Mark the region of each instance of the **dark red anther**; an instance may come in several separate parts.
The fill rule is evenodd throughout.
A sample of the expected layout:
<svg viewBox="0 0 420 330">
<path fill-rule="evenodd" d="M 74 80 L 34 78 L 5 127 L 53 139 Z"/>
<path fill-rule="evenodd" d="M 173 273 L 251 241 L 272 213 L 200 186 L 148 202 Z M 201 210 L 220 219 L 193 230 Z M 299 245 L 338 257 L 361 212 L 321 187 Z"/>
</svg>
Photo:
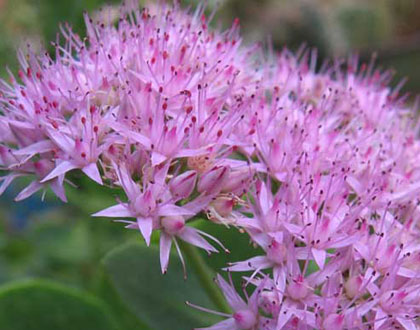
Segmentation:
<svg viewBox="0 0 420 330">
<path fill-rule="evenodd" d="M 28 78 L 32 78 L 32 72 L 31 68 L 28 67 L 27 70 L 27 74 Z"/>
<path fill-rule="evenodd" d="M 24 97 L 26 97 L 26 94 L 24 90 L 21 90 L 21 95 Z"/>
<path fill-rule="evenodd" d="M 53 101 L 52 104 L 53 107 L 56 108 L 58 107 L 58 102 L 57 101 Z"/>
<path fill-rule="evenodd" d="M 193 107 L 191 106 L 187 106 L 185 109 L 187 114 L 191 113 L 193 109 Z M 195 120 L 197 119 L 194 117 L 192 117 L 196 119 Z"/>
<path fill-rule="evenodd" d="M 204 129 L 204 128 L 202 125 L 199 130 L 200 133 L 203 133 Z"/>
<path fill-rule="evenodd" d="M 163 51 L 163 55 L 162 53 L 163 59 L 167 60 L 166 59 L 170 56 L 169 55 L 167 51 Z"/>
<path fill-rule="evenodd" d="M 217 137 L 221 138 L 220 137 L 222 136 L 223 132 L 224 131 L 220 130 L 217 132 Z"/>
<path fill-rule="evenodd" d="M 163 88 L 161 85 L 159 88 L 159 93 L 162 93 L 163 92 Z"/>
<path fill-rule="evenodd" d="M 81 155 L 82 158 L 86 158 L 86 153 L 84 152 L 82 152 Z"/>
<path fill-rule="evenodd" d="M 148 121 L 149 125 L 152 125 L 153 123 L 153 119 L 150 117 Z"/>
<path fill-rule="evenodd" d="M 89 110 L 91 114 L 95 113 L 96 109 L 96 106 L 95 105 L 91 105 Z"/>
<path fill-rule="evenodd" d="M 151 62 L 151 64 L 154 64 L 156 62 L 156 58 L 154 57 L 152 57 Z"/>
<path fill-rule="evenodd" d="M 168 106 L 167 103 L 163 103 L 162 105 L 162 109 L 165 110 L 166 110 Z"/>
<path fill-rule="evenodd" d="M 99 129 L 99 127 L 98 126 L 94 126 L 94 128 L 93 129 L 95 133 L 97 133 Z"/>
<path fill-rule="evenodd" d="M 42 74 L 40 72 L 36 72 L 36 75 L 37 79 L 41 80 L 42 78 Z"/>
<path fill-rule="evenodd" d="M 181 94 L 186 96 L 190 98 L 192 94 L 191 93 L 189 90 L 185 90 L 181 91 Z"/>
<path fill-rule="evenodd" d="M 81 121 L 84 126 L 86 123 L 86 118 L 85 117 L 81 117 Z"/>
</svg>

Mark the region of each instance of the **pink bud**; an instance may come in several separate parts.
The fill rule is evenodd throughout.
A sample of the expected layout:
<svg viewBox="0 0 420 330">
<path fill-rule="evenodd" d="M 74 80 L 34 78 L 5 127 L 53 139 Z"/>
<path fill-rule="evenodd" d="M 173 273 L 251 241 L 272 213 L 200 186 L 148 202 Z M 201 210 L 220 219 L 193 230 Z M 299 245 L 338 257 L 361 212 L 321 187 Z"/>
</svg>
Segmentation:
<svg viewBox="0 0 420 330">
<path fill-rule="evenodd" d="M 287 288 L 287 292 L 290 297 L 294 300 L 298 301 L 305 298 L 309 293 L 309 289 L 303 277 L 304 276 L 299 275 L 297 278 L 292 280 L 289 284 Z"/>
<path fill-rule="evenodd" d="M 239 329 L 241 329 L 245 330 L 254 328 L 257 322 L 257 320 L 256 316 L 252 311 L 248 310 L 242 310 L 238 311 L 233 314 L 233 318 L 235 319 L 236 325 L 237 325 Z"/>
<path fill-rule="evenodd" d="M 12 151 L 10 148 L 0 145 L 0 164 L 7 167 L 8 166 L 16 162 L 16 158 L 13 156 Z"/>
<path fill-rule="evenodd" d="M 348 279 L 344 285 L 345 292 L 348 298 L 353 299 L 359 292 L 363 281 L 361 276 L 359 275 L 360 276 L 355 276 Z"/>
<path fill-rule="evenodd" d="M 235 204 L 235 199 L 231 197 L 225 196 L 219 196 L 214 200 L 209 204 L 211 205 L 218 214 L 222 217 L 228 217 L 231 213 Z"/>
<path fill-rule="evenodd" d="M 186 171 L 186 172 L 173 178 L 170 183 L 169 186 L 171 193 L 176 197 L 183 198 L 187 198 L 192 192 L 195 186 L 197 175 L 196 171 Z"/>
<path fill-rule="evenodd" d="M 216 166 L 206 173 L 202 175 L 198 183 L 198 187 L 197 188 L 200 193 L 215 194 L 219 193 L 224 183 L 229 176 L 230 168 L 223 166 Z"/>
<path fill-rule="evenodd" d="M 227 181 L 223 184 L 222 192 L 231 193 L 238 195 L 240 195 L 245 191 L 248 189 L 249 185 L 252 175 L 248 169 L 244 170 L 240 170 L 232 171 L 229 175 L 229 180 L 225 180 Z"/>
<path fill-rule="evenodd" d="M 273 291 L 262 291 L 259 297 L 259 306 L 263 309 L 265 313 L 270 314 L 275 314 L 280 308 L 280 304 L 279 297 L 277 293 Z"/>
<path fill-rule="evenodd" d="M 33 164 L 35 172 L 40 179 L 44 178 L 46 175 L 54 169 L 53 163 L 45 159 L 41 159 L 41 160 L 33 162 Z"/>
<path fill-rule="evenodd" d="M 267 257 L 272 261 L 277 264 L 280 264 L 284 262 L 286 258 L 287 252 L 287 250 L 284 244 L 280 243 L 275 240 L 273 240 L 269 246 L 266 252 L 267 253 Z"/>
<path fill-rule="evenodd" d="M 344 315 L 338 314 L 333 313 L 333 314 L 328 315 L 324 320 L 322 324 L 323 328 L 324 329 L 328 330 L 329 329 L 339 330 L 343 329 L 344 321 Z"/>
<path fill-rule="evenodd" d="M 161 220 L 161 224 L 164 231 L 170 235 L 175 235 L 179 233 L 184 229 L 185 225 L 185 221 L 183 217 L 181 216 L 173 216 L 171 217 L 163 217 Z"/>
</svg>

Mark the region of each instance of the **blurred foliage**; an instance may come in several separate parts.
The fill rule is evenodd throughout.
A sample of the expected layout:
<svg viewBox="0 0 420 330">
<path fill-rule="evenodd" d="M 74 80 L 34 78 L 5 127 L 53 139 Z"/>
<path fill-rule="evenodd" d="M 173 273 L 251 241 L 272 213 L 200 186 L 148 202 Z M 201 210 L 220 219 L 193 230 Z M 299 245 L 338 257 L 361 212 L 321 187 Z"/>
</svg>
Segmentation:
<svg viewBox="0 0 420 330">
<path fill-rule="evenodd" d="M 184 281 L 182 267 L 176 259 L 171 265 L 166 275 L 160 275 L 159 251 L 157 246 L 147 247 L 143 244 L 134 244 L 130 243 L 124 245 L 108 254 L 104 261 L 104 266 L 112 283 L 131 311 L 146 323 L 151 329 L 168 330 L 174 329 L 174 324 L 179 329 L 188 329 L 200 326 L 208 326 L 218 321 L 213 315 L 199 312 L 185 304 L 187 300 L 205 307 L 214 309 L 214 305 L 210 302 L 194 273 L 189 269 L 188 274 L 188 279 Z M 175 254 L 171 256 L 173 262 L 176 258 Z"/>
<path fill-rule="evenodd" d="M 19 282 L 12 285 L 0 287 L 0 328 L 3 330 L 41 330 L 39 329 L 70 330 L 74 329 L 83 330 L 91 330 L 95 329 L 108 330 L 120 330 L 116 321 L 112 319 L 108 309 L 104 303 L 91 295 L 53 283 L 42 281 L 30 281 L 26 282 Z"/>
<path fill-rule="evenodd" d="M 81 289 L 100 298 L 116 318 L 121 329 L 169 329 L 172 321 L 191 326 L 198 316 L 199 323 L 208 323 L 208 316 L 189 311 L 182 303 L 187 298 L 201 305 L 212 306 L 200 290 L 192 273 L 185 293 L 178 257 L 173 255 L 168 275 L 161 277 L 156 249 L 145 250 L 143 246 L 130 243 L 121 248 L 116 248 L 125 242 L 142 241 L 137 231 L 125 230 L 122 225 L 108 220 L 91 218 L 90 214 L 113 204 L 120 194 L 105 187 L 100 187 L 75 174 L 71 179 L 77 187 L 67 186 L 69 203 L 64 205 L 47 195 L 45 202 L 41 202 L 39 194 L 18 204 L 13 202 L 13 198 L 25 182 L 24 180 L 11 187 L 0 199 L 0 284 L 27 278 L 43 278 Z M 309 47 L 318 47 L 320 60 L 345 55 L 350 52 L 358 52 L 363 60 L 367 60 L 374 51 L 378 54 L 378 65 L 397 70 L 396 81 L 405 76 L 410 78 L 405 91 L 420 93 L 420 0 L 411 0 L 208 0 L 209 12 L 219 6 L 214 22 L 227 28 L 235 17 L 239 17 L 245 42 L 272 40 L 274 47 L 278 49 L 286 45 L 294 50 L 305 41 Z M 69 22 L 77 33 L 84 34 L 83 10 L 87 10 L 94 15 L 101 6 L 116 4 L 120 1 L 88 0 L 59 1 L 55 0 L 0 0 L 0 77 L 7 77 L 6 66 L 13 72 L 17 71 L 16 49 L 30 43 L 35 50 L 49 49 L 49 41 L 56 41 L 60 22 Z M 228 255 L 222 252 L 209 257 L 203 252 L 202 257 L 214 271 L 219 271 L 226 263 L 245 259 L 261 252 L 251 245 L 247 237 L 234 229 L 229 230 L 201 219 L 194 224 L 220 239 L 232 253 Z M 102 310 L 99 305 L 89 305 L 91 301 L 77 302 L 66 300 L 64 289 L 51 292 L 36 281 L 20 288 L 24 290 L 35 286 L 33 304 L 39 304 L 36 314 L 49 304 L 48 295 L 63 295 L 63 304 L 74 304 L 94 309 L 93 315 L 100 315 Z M 14 291 L 17 287 L 13 287 L 11 292 L 0 289 L 0 312 L 5 300 L 4 292 L 9 292 L 8 304 L 17 310 L 23 307 L 14 302 L 24 291 Z M 235 285 L 241 287 L 241 274 L 232 274 Z M 0 313 L 0 328 L 9 329 L 1 323 L 6 317 Z M 153 300 L 153 292 L 160 292 L 159 299 Z M 185 4 L 198 3 L 194 0 L 183 0 Z M 102 258 L 111 250 L 111 254 L 101 263 Z M 164 306 L 165 316 L 159 308 Z M 159 242 L 155 235 L 153 243 Z M 77 293 L 77 297 L 85 295 Z"/>
<path fill-rule="evenodd" d="M 420 92 L 420 70 L 418 65 L 420 52 L 420 1 L 416 0 L 264 0 L 257 1 L 250 0 L 224 0 L 222 5 L 221 16 L 227 26 L 234 16 L 240 18 L 242 30 L 247 41 L 264 41 L 269 37 L 277 49 L 286 46 L 295 49 L 303 43 L 318 49 L 321 60 L 328 58 L 344 56 L 352 52 L 358 52 L 363 60 L 368 60 L 373 52 L 378 53 L 378 63 L 386 68 L 391 67 L 396 69 L 396 80 L 408 76 L 410 79 L 404 91 Z"/>
</svg>

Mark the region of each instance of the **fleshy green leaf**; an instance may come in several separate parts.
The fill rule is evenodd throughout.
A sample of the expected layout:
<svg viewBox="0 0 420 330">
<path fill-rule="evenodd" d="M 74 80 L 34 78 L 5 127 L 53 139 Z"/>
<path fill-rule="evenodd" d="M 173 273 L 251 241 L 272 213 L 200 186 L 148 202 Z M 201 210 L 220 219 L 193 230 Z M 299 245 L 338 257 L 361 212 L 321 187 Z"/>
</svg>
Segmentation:
<svg viewBox="0 0 420 330">
<path fill-rule="evenodd" d="M 205 307 L 214 308 L 192 271 L 188 271 L 188 279 L 184 281 L 182 268 L 176 256 L 172 256 L 168 273 L 164 275 L 160 274 L 159 255 L 158 247 L 152 246 L 148 248 L 143 245 L 134 243 L 129 243 L 110 252 L 104 259 L 104 265 L 110 280 L 123 300 L 131 311 L 152 329 L 162 330 L 183 329 L 189 329 L 213 324 L 215 320 L 213 316 L 205 314 L 185 305 L 187 300 Z"/>
<path fill-rule="evenodd" d="M 101 300 L 80 291 L 62 286 L 54 283 L 45 281 L 31 280 L 32 281 L 17 282 L 4 286 L 0 288 L 0 329 L 5 330 L 38 330 L 43 329 L 66 330 L 90 330 L 94 329 L 109 330 L 119 330 L 114 321 L 110 316 L 107 306 L 103 304 Z"/>
<path fill-rule="evenodd" d="M 201 251 L 203 257 L 208 265 L 217 273 L 224 273 L 221 269 L 227 267 L 229 263 L 246 260 L 257 255 L 265 255 L 261 248 L 256 248 L 251 242 L 249 237 L 246 233 L 242 233 L 233 227 L 227 228 L 222 225 L 215 224 L 208 220 L 201 219 L 193 223 L 195 227 L 219 239 L 230 252 L 228 255 L 222 251 L 216 254 L 213 254 L 209 257 Z M 242 289 L 243 276 L 252 273 L 250 272 L 232 272 L 231 275 L 238 291 Z"/>
</svg>

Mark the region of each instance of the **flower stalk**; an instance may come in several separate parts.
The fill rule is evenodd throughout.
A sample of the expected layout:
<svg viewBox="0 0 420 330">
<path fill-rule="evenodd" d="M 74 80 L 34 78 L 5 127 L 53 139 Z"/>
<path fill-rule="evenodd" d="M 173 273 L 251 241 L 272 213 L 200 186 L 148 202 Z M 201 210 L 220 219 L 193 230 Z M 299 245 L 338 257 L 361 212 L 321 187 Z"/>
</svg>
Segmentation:
<svg viewBox="0 0 420 330">
<path fill-rule="evenodd" d="M 197 276 L 200 283 L 203 288 L 210 299 L 218 309 L 222 312 L 226 313 L 230 313 L 231 311 L 222 293 L 217 285 L 214 280 L 216 273 L 206 264 L 197 248 L 190 244 L 185 243 L 180 240 L 179 245 L 187 260 L 188 265 L 190 265 Z"/>
</svg>

